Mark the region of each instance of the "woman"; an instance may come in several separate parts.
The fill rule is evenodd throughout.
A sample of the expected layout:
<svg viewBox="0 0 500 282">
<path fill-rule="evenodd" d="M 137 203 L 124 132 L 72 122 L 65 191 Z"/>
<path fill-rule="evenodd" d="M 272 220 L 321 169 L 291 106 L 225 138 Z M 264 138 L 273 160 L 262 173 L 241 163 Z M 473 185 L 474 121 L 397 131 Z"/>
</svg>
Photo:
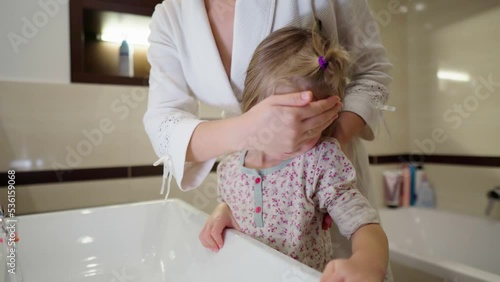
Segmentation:
<svg viewBox="0 0 500 282">
<path fill-rule="evenodd" d="M 167 173 L 175 176 L 178 186 L 185 191 L 196 188 L 208 174 L 218 156 L 253 147 L 260 146 L 264 152 L 282 159 L 288 159 L 301 154 L 310 146 L 302 146 L 315 139 L 335 120 L 333 136 L 338 139 L 343 149 L 351 159 L 358 173 L 359 190 L 373 203 L 372 191 L 369 187 L 368 159 L 359 138 L 373 140 L 379 121 L 381 108 L 388 99 L 387 87 L 391 79 L 388 73 L 391 67 L 366 1 L 324 0 L 299 1 L 259 0 L 246 1 L 224 0 L 166 0 L 156 8 L 151 25 L 150 45 L 148 59 L 151 65 L 150 89 L 148 110 L 144 118 L 145 127 L 156 152 L 163 160 Z M 241 115 L 239 103 L 247 67 L 257 45 L 271 32 L 286 26 L 312 28 L 315 18 L 325 36 L 337 41 L 349 51 L 354 61 L 352 79 L 346 90 L 343 111 L 339 113 L 341 105 L 336 97 L 313 102 L 311 93 L 293 93 L 269 97 L 246 113 Z M 227 118 L 222 120 L 203 122 L 197 118 L 197 99 L 209 105 L 223 109 Z M 346 257 L 350 255 L 349 243 L 342 240 L 335 228 L 334 240 L 339 249 L 334 253 Z M 328 265 L 325 274 L 333 272 L 334 266 Z M 331 219 L 325 219 L 324 228 L 331 224 Z"/>
</svg>

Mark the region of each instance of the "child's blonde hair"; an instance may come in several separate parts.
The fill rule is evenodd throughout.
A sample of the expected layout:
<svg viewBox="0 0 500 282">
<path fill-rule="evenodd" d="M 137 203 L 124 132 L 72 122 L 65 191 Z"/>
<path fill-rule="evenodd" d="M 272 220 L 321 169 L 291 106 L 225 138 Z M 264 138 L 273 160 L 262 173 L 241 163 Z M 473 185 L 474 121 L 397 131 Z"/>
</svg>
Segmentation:
<svg viewBox="0 0 500 282">
<path fill-rule="evenodd" d="M 318 95 L 326 93 L 327 96 L 336 95 L 343 99 L 347 79 L 349 63 L 349 54 L 341 46 L 332 44 L 322 35 L 314 31 L 293 27 L 287 27 L 274 32 L 261 42 L 255 51 L 249 65 L 245 82 L 242 103 L 242 111 L 245 112 L 269 96 L 273 95 L 278 85 L 289 85 L 295 87 L 298 91 L 311 90 L 316 97 L 325 98 Z M 320 57 L 325 60 L 319 62 Z"/>
</svg>

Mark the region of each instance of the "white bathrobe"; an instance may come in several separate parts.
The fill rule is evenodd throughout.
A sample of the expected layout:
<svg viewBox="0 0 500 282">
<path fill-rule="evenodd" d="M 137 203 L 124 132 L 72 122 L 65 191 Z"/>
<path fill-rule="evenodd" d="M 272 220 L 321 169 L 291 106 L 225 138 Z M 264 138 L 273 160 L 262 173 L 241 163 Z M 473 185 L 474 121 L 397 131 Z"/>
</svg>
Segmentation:
<svg viewBox="0 0 500 282">
<path fill-rule="evenodd" d="M 327 37 L 337 41 L 350 52 L 355 61 L 352 80 L 346 92 L 343 110 L 354 112 L 363 118 L 367 124 L 360 137 L 369 140 L 373 139 L 380 119 L 380 110 L 388 98 L 388 88 L 391 78 L 388 73 L 391 68 L 385 49 L 381 43 L 376 24 L 365 0 L 236 0 L 233 46 L 230 79 L 228 79 L 212 34 L 203 0 L 166 0 L 157 6 L 152 19 L 148 59 L 151 66 L 148 110 L 144 117 L 145 127 L 157 155 L 164 158 L 166 172 L 173 174 L 180 189 L 189 190 L 198 187 L 213 167 L 215 159 L 200 163 L 185 163 L 186 151 L 193 132 L 202 121 L 198 118 L 198 101 L 223 109 L 228 117 L 240 114 L 240 103 L 246 70 L 253 53 L 258 44 L 273 31 L 288 26 L 312 28 L 315 17 L 321 21 L 322 31 Z M 357 170 L 360 191 L 373 203 L 372 189 L 367 189 L 369 181 L 368 158 L 358 138 L 352 141 L 353 152 L 349 154 Z"/>
</svg>

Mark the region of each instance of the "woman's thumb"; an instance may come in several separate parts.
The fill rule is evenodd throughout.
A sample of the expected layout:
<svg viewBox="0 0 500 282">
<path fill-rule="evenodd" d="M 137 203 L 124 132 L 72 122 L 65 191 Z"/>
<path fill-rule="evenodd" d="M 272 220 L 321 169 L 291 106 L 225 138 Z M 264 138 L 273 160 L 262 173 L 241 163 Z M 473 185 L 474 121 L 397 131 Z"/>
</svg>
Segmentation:
<svg viewBox="0 0 500 282">
<path fill-rule="evenodd" d="M 303 106 L 309 104 L 312 100 L 313 97 L 311 92 L 310 91 L 306 91 L 304 92 L 299 92 L 287 94 L 279 95 L 274 95 L 270 97 L 274 100 L 272 100 L 272 105 L 279 106 Z"/>
</svg>

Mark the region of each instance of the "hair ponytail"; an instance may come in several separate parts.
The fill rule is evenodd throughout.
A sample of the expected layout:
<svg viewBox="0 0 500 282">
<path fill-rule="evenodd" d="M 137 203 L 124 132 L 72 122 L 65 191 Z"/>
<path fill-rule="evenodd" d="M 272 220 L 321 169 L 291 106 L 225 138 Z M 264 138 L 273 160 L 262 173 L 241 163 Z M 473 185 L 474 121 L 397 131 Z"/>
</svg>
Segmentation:
<svg viewBox="0 0 500 282">
<path fill-rule="evenodd" d="M 241 104 L 243 113 L 274 93 L 279 85 L 287 84 L 297 91 L 311 90 L 318 100 L 334 95 L 344 98 L 344 90 L 348 81 L 348 73 L 350 61 L 348 52 L 337 44 L 332 43 L 319 33 L 313 30 L 307 30 L 295 27 L 287 27 L 274 32 L 261 42 L 254 52 L 247 71 Z"/>
<path fill-rule="evenodd" d="M 350 57 L 348 52 L 338 44 L 327 40 L 318 32 L 315 24 L 312 31 L 312 42 L 313 48 L 318 57 L 322 57 L 326 63 L 326 68 L 322 68 L 322 65 L 318 62 L 318 67 L 320 71 L 323 71 L 324 79 L 326 84 L 331 87 L 342 100 L 344 99 L 344 91 L 347 84 L 350 65 Z"/>
<path fill-rule="evenodd" d="M 347 79 L 349 71 L 350 57 L 347 51 L 341 47 L 337 45 L 329 48 L 324 56 L 325 59 L 328 63 L 327 67 L 325 71 L 325 81 L 334 88 L 342 100 L 344 99 L 344 91 L 348 82 Z"/>
</svg>

